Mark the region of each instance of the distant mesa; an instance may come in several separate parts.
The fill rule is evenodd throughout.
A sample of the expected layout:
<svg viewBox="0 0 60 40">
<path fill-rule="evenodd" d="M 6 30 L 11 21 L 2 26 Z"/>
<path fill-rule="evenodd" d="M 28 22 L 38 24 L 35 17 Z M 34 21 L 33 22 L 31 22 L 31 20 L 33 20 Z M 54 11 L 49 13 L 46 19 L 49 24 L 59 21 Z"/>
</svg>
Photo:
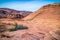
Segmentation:
<svg viewBox="0 0 60 40">
<path fill-rule="evenodd" d="M 18 11 L 13 9 L 5 8 L 0 8 L 0 18 L 23 18 L 30 14 L 31 13 L 33 12 L 30 11 Z"/>
</svg>

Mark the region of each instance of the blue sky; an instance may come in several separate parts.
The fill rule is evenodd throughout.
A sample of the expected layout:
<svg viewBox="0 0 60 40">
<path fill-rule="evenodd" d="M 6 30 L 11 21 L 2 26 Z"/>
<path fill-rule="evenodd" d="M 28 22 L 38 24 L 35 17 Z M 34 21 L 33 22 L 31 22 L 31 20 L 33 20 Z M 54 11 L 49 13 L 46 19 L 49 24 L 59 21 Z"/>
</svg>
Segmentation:
<svg viewBox="0 0 60 40">
<path fill-rule="evenodd" d="M 44 5 L 53 3 L 60 2 L 59 0 L 0 0 L 0 8 L 8 8 L 18 10 L 22 10 L 31 11 L 35 11 L 42 7 Z"/>
</svg>

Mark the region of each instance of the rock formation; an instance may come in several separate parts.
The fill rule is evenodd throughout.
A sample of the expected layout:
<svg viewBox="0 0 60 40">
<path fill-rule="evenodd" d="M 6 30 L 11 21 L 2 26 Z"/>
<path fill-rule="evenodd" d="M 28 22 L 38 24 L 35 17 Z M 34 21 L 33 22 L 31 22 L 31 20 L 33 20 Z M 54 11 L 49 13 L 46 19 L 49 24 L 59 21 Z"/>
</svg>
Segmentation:
<svg viewBox="0 0 60 40">
<path fill-rule="evenodd" d="M 25 11 L 19 11 L 7 8 L 0 8 L 0 18 L 23 18 L 31 13 L 33 12 Z M 3 16 L 2 17 L 2 15 L 3 15 Z"/>
<path fill-rule="evenodd" d="M 60 8 L 60 4 L 51 4 L 44 6 L 35 12 L 22 19 L 23 20 L 30 21 L 32 23 L 30 24 L 37 28 L 37 30 L 40 29 L 38 30 L 43 30 L 41 31 L 51 34 L 49 32 L 53 30 L 55 30 L 59 28 L 60 28 L 60 10 L 59 12 Z M 54 35 L 53 33 L 52 35 Z M 34 28 L 34 30 L 35 30 L 35 29 Z M 56 35 L 55 34 L 55 36 L 56 36 Z M 52 39 L 51 38 L 51 40 L 52 40 Z M 59 40 L 60 40 L 60 39 L 59 38 Z"/>
<path fill-rule="evenodd" d="M 47 15 L 50 14 L 54 13 L 52 12 L 57 12 L 57 10 L 59 14 L 60 4 L 56 3 L 58 4 L 51 4 L 43 6 L 43 7 L 36 11 L 24 18 L 22 19 L 25 20 L 31 20 L 35 18 L 36 18 L 36 15 L 37 17 L 40 13 L 42 16 L 43 13 Z M 47 13 L 49 14 L 46 14 Z M 33 15 L 33 16 L 32 17 L 32 15 Z"/>
<path fill-rule="evenodd" d="M 53 28 L 58 27 L 60 26 L 59 23 L 60 25 L 60 10 L 59 12 L 60 8 L 60 4 L 50 4 L 45 6 L 44 6 L 35 12 L 22 19 L 23 20 L 29 21 L 30 20 L 34 25 L 40 27 L 38 26 L 44 27 L 48 27 Z M 52 26 L 53 26 L 54 27 L 52 27 Z"/>
</svg>

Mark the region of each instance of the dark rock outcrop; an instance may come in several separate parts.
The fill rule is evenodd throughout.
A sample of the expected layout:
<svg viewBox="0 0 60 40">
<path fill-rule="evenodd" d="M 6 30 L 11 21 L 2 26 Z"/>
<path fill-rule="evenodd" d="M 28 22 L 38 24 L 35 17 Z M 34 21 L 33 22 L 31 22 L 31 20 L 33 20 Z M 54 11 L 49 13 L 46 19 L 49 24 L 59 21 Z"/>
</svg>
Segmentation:
<svg viewBox="0 0 60 40">
<path fill-rule="evenodd" d="M 27 11 L 19 11 L 7 8 L 0 8 L 0 18 L 23 18 L 29 14 L 33 12 Z"/>
</svg>

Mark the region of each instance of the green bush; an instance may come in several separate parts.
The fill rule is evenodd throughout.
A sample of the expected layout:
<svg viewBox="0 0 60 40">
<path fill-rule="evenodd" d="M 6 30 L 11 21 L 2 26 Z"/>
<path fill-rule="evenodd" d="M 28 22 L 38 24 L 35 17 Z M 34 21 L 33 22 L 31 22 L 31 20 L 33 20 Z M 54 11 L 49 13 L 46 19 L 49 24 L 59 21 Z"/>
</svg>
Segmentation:
<svg viewBox="0 0 60 40">
<path fill-rule="evenodd" d="M 14 26 L 16 27 L 11 29 L 8 31 L 12 31 L 21 30 L 28 29 L 28 27 L 22 25 L 18 25 L 16 22 Z"/>
</svg>

